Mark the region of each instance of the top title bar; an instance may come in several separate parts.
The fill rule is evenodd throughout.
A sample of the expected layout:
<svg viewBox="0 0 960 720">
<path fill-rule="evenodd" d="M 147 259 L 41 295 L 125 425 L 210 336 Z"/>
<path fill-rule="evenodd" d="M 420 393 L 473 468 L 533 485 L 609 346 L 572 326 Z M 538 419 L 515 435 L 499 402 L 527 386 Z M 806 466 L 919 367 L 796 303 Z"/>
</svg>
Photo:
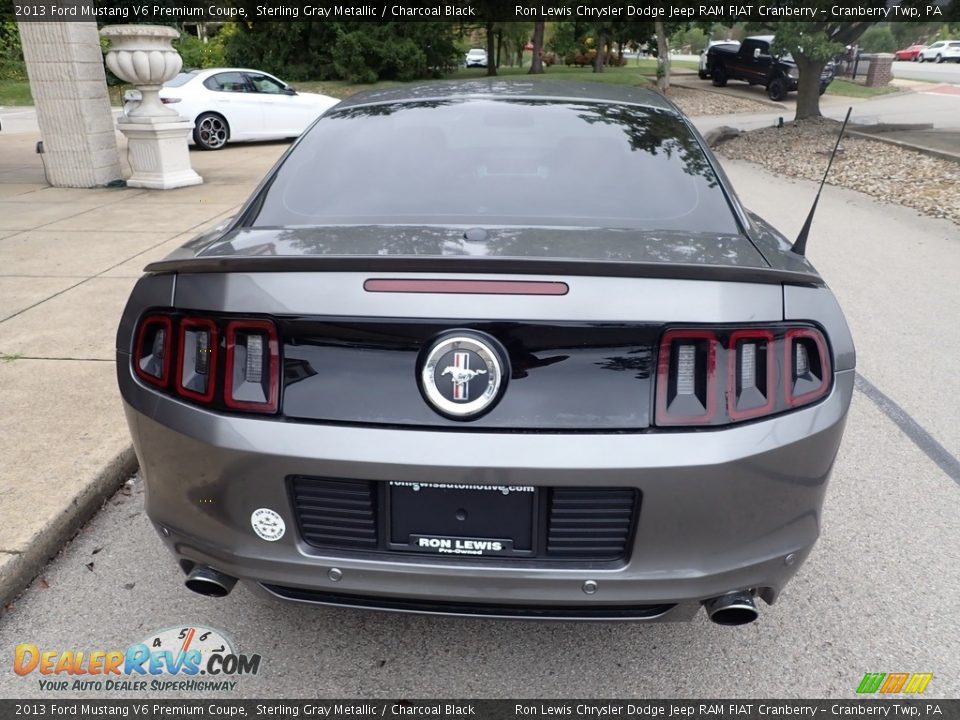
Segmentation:
<svg viewBox="0 0 960 720">
<path fill-rule="evenodd" d="M 744 4 L 732 2 L 663 2 L 659 0 L 585 0 L 581 2 L 540 2 L 500 0 L 465 0 L 389 2 L 378 1 L 330 2 L 323 0 L 160 0 L 148 1 L 132 0 L 12 0 L 12 19 L 21 22 L 99 21 L 142 23 L 301 21 L 444 21 L 474 23 L 498 21 L 567 20 L 594 22 L 644 20 L 776 23 L 782 21 L 836 22 L 853 21 L 923 22 L 946 21 L 952 0 L 889 1 L 873 0 L 826 2 L 815 0 L 768 0 Z"/>
</svg>

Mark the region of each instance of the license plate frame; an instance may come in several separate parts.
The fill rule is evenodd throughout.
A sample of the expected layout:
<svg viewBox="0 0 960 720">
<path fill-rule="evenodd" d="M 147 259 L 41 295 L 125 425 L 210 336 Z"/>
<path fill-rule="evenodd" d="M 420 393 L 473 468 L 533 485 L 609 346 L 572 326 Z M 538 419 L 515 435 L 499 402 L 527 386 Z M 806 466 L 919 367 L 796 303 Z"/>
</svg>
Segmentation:
<svg viewBox="0 0 960 720">
<path fill-rule="evenodd" d="M 459 559 L 534 557 L 536 553 L 542 520 L 540 488 L 531 486 L 395 482 L 387 483 L 385 517 L 387 546 L 391 551 L 406 552 L 436 557 Z M 466 517 L 459 517 L 459 511 L 463 511 Z"/>
</svg>

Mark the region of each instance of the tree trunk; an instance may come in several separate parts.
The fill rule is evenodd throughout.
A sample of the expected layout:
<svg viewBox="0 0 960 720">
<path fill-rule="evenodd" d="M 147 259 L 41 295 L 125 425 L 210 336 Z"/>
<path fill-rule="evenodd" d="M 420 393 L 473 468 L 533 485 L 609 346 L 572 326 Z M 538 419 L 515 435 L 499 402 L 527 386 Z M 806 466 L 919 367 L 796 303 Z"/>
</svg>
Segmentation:
<svg viewBox="0 0 960 720">
<path fill-rule="evenodd" d="M 497 76 L 497 68 L 495 48 L 495 39 L 494 24 L 492 21 L 486 23 L 486 34 L 487 66 L 487 76 Z"/>
<path fill-rule="evenodd" d="M 503 35 L 502 30 L 498 30 L 496 34 L 496 65 L 499 67 L 502 63 L 502 57 Z"/>
<path fill-rule="evenodd" d="M 799 74 L 796 108 L 795 121 L 813 117 L 820 117 L 819 96 L 820 76 L 827 62 L 811 60 L 796 52 L 795 59 L 800 75 Z"/>
<path fill-rule="evenodd" d="M 600 33 L 597 39 L 597 52 L 594 63 L 594 73 L 603 73 L 605 66 L 605 51 L 606 37 L 604 33 Z"/>
<path fill-rule="evenodd" d="M 545 20 L 537 20 L 534 24 L 532 59 L 529 74 L 540 74 L 544 73 L 544 69 L 541 55 L 543 47 L 545 24 Z"/>
<path fill-rule="evenodd" d="M 670 62 L 668 38 L 662 20 L 655 20 L 655 30 L 657 39 L 658 53 L 658 70 L 657 74 L 658 80 L 658 89 L 662 92 L 668 91 L 670 86 Z"/>
</svg>

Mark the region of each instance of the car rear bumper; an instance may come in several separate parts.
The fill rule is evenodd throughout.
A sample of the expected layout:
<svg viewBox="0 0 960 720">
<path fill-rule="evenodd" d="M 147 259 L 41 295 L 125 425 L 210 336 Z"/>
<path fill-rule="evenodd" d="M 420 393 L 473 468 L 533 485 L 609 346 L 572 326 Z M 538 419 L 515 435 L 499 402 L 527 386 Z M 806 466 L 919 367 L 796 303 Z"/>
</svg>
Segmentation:
<svg viewBox="0 0 960 720">
<path fill-rule="evenodd" d="M 775 418 L 722 430 L 645 433 L 537 433 L 447 432 L 301 423 L 218 415 L 151 392 L 123 370 L 118 372 L 128 420 L 146 484 L 146 512 L 184 569 L 205 564 L 287 599 L 393 610 L 500 616 L 662 620 L 689 619 L 704 600 L 736 590 L 752 589 L 771 604 L 808 554 L 819 535 L 821 504 L 842 433 L 854 383 L 854 371 L 838 372 L 831 394 L 817 405 Z M 550 486 L 632 487 L 640 490 L 642 501 L 628 558 L 620 563 L 567 563 L 456 558 L 322 550 L 304 543 L 299 533 L 286 478 L 295 475 L 364 480 Z M 251 529 L 251 514 L 258 508 L 272 508 L 285 520 L 286 534 L 274 543 L 261 540 Z M 586 582 L 596 583 L 596 592 L 585 593 Z"/>
</svg>

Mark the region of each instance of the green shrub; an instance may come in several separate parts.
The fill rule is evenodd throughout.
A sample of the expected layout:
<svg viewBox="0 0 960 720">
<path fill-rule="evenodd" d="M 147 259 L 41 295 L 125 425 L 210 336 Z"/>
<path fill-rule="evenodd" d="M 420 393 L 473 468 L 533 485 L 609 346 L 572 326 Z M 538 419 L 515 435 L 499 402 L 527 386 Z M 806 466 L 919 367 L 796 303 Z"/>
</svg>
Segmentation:
<svg viewBox="0 0 960 720">
<path fill-rule="evenodd" d="M 23 57 L 19 33 L 16 22 L 0 22 L 0 80 L 26 80 L 26 69 Z"/>
<path fill-rule="evenodd" d="M 173 45 L 182 56 L 184 68 L 198 69 L 216 67 L 222 67 L 226 65 L 225 39 L 223 32 L 208 38 L 207 43 L 188 32 L 182 32 L 180 38 L 174 41 Z M 229 30 L 225 34 L 229 36 Z"/>
<path fill-rule="evenodd" d="M 871 53 L 890 53 L 894 52 L 898 49 L 896 40 L 890 28 L 885 26 L 875 26 L 870 28 L 864 33 L 859 42 L 861 50 Z"/>
</svg>

